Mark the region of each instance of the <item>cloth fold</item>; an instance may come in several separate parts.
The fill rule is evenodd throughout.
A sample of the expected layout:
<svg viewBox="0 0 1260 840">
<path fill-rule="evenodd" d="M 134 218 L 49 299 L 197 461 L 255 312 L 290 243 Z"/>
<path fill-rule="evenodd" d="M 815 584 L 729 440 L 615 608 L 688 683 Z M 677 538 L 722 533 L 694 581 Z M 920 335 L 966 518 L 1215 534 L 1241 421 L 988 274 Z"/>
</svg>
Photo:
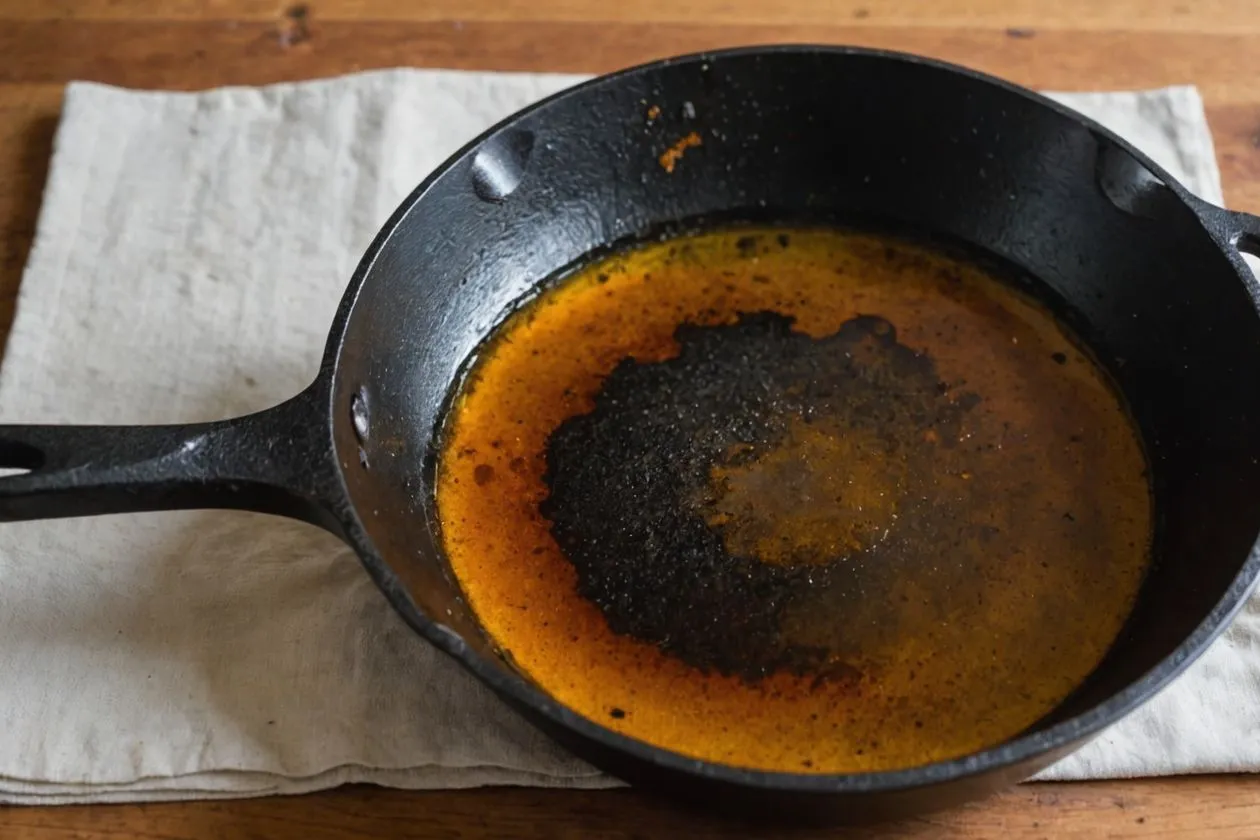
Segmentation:
<svg viewBox="0 0 1260 840">
<path fill-rule="evenodd" d="M 354 781 L 417 789 L 490 785 L 600 786 L 617 784 L 539 736 L 455 665 L 414 636 L 398 619 L 343 545 L 314 528 L 256 514 L 199 511 L 4 525 L 0 540 L 0 803 L 42 803 L 207 798 L 305 792 Z M 69 86 L 37 231 L 0 377 L 0 420 L 10 422 L 155 423 L 217 419 L 266 407 L 300 390 L 315 375 L 325 336 L 345 283 L 376 230 L 406 194 L 450 153 L 491 123 L 580 79 L 572 76 L 398 70 L 294 84 L 185 93 L 127 91 L 83 82 Z M 1260 665 L 1260 608 L 1251 608 L 1199 664 L 1153 703 L 1044 775 L 1065 779 L 1260 768 Z M 1058 95 L 1137 143 L 1203 197 L 1220 202 L 1219 176 L 1198 93 L 1184 87 L 1144 92 Z"/>
</svg>

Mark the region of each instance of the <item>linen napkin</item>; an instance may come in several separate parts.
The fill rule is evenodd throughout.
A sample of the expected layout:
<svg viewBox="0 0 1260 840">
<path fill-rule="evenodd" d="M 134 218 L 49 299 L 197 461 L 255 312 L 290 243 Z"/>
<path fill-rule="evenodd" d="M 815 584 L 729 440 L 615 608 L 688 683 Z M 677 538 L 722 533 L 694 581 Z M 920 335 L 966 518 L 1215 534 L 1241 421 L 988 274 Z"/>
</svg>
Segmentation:
<svg viewBox="0 0 1260 840">
<path fill-rule="evenodd" d="M 402 624 L 344 546 L 314 527 L 243 513 L 190 512 L 0 525 L 0 803 L 43 803 L 227 797 L 308 791 L 358 781 L 410 788 L 495 785 L 599 786 L 617 784 L 548 742 Z M 302 83 L 190 93 L 137 92 L 78 82 L 68 88 L 38 227 L 0 377 L 0 422 L 161 423 L 215 419 L 263 408 L 297 392 L 315 375 L 324 337 L 345 284 L 373 234 L 412 187 L 450 153 L 498 118 L 579 80 L 572 76 L 397 70 Z M 1260 606 L 1255 606 L 1175 687 L 1045 776 L 1069 778 L 1260 768 L 1260 683 Z M 1204 198 L 1221 200 L 1218 170 L 1198 93 L 1184 87 L 1156 91 L 1059 96 L 1135 141 Z"/>
</svg>

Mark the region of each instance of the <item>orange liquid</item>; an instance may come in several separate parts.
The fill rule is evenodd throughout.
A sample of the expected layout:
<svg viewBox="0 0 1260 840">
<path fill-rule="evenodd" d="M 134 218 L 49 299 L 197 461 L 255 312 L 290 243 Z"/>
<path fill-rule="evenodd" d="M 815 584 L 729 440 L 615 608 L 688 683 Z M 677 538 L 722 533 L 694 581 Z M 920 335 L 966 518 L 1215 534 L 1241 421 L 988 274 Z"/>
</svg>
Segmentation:
<svg viewBox="0 0 1260 840">
<path fill-rule="evenodd" d="M 439 459 L 437 501 L 444 545 L 453 572 L 489 636 L 516 667 L 557 700 L 605 727 L 695 758 L 764 770 L 834 773 L 904 768 L 966 754 L 1009 739 L 1052 710 L 1102 659 L 1132 607 L 1149 558 L 1152 512 L 1142 447 L 1109 381 L 1047 311 L 972 264 L 898 239 L 829 230 L 739 229 L 653 244 L 610 257 L 571 276 L 509 318 L 484 349 L 453 408 Z M 760 679 L 696 667 L 650 643 L 612 630 L 602 609 L 579 594 L 576 568 L 560 549 L 538 507 L 550 494 L 545 478 L 549 435 L 566 420 L 594 411 L 602 385 L 621 359 L 660 363 L 679 354 L 678 325 L 723 325 L 761 310 L 792 316 L 794 330 L 821 340 L 858 315 L 878 315 L 895 327 L 897 342 L 929 357 L 939 378 L 979 397 L 953 431 L 913 430 L 923 456 L 913 463 L 879 455 L 863 437 L 837 434 L 833 423 L 793 424 L 776 448 L 711 469 L 710 483 L 688 499 L 731 554 L 780 567 L 843 562 L 844 591 L 787 605 L 780 620 L 783 633 L 835 652 L 830 677 L 779 669 Z M 945 504 L 937 518 L 908 515 L 920 497 Z"/>
</svg>

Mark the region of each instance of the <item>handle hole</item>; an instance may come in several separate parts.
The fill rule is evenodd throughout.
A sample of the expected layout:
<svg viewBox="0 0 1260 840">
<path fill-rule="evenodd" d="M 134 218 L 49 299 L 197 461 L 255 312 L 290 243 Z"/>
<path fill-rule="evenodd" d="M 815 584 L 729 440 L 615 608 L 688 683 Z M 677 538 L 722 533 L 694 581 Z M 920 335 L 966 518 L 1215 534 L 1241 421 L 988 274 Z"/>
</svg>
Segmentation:
<svg viewBox="0 0 1260 840">
<path fill-rule="evenodd" d="M 1234 245 L 1255 277 L 1260 281 L 1260 236 L 1245 231 L 1234 240 Z"/>
<path fill-rule="evenodd" d="M 45 456 L 41 450 L 28 444 L 14 441 L 7 441 L 0 439 L 0 477 L 29 473 L 44 466 Z"/>
<path fill-rule="evenodd" d="M 1245 255 L 1253 257 L 1260 258 L 1260 236 L 1248 232 L 1244 232 L 1238 236 L 1234 243 L 1236 248 Z"/>
</svg>

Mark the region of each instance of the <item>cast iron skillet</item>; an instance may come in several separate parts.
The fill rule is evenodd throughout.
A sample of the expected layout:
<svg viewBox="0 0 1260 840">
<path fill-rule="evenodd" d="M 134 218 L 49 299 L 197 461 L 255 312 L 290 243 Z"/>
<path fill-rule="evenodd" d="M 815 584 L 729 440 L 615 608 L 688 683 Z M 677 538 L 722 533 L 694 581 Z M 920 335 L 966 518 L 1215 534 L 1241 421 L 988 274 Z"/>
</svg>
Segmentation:
<svg viewBox="0 0 1260 840">
<path fill-rule="evenodd" d="M 723 807 L 857 819 L 902 816 L 976 797 L 1043 769 L 1149 698 L 1205 650 L 1244 602 L 1260 569 L 1255 543 L 1260 524 L 1260 332 L 1255 283 L 1238 250 L 1260 246 L 1260 219 L 1207 205 L 1116 136 L 1054 102 L 981 74 L 910 56 L 845 48 L 792 47 L 740 50 L 662 61 L 579 85 L 509 118 L 464 148 L 418 187 L 388 221 L 358 266 L 336 316 L 319 376 L 306 391 L 274 409 L 222 423 L 157 427 L 8 426 L 0 428 L 0 465 L 31 471 L 0 479 L 0 518 L 7 521 L 179 508 L 238 508 L 296 517 L 329 529 L 355 548 L 370 574 L 418 634 L 448 653 L 537 725 L 578 755 L 627 780 Z M 962 758 L 903 771 L 836 776 L 757 772 L 697 761 L 618 735 L 557 705 L 496 657 L 446 572 L 435 539 L 433 484 L 435 441 L 449 394 L 478 343 L 537 281 L 601 248 L 671 228 L 728 218 L 794 221 L 861 220 L 966 243 L 1029 276 L 1111 370 L 1134 412 L 1150 456 L 1157 511 L 1157 557 L 1127 628 L 1102 666 L 1057 712 L 1008 743 Z M 704 138 L 670 174 L 656 160 L 664 148 L 694 129 Z M 661 117 L 647 126 L 647 106 L 659 105 Z"/>
</svg>

